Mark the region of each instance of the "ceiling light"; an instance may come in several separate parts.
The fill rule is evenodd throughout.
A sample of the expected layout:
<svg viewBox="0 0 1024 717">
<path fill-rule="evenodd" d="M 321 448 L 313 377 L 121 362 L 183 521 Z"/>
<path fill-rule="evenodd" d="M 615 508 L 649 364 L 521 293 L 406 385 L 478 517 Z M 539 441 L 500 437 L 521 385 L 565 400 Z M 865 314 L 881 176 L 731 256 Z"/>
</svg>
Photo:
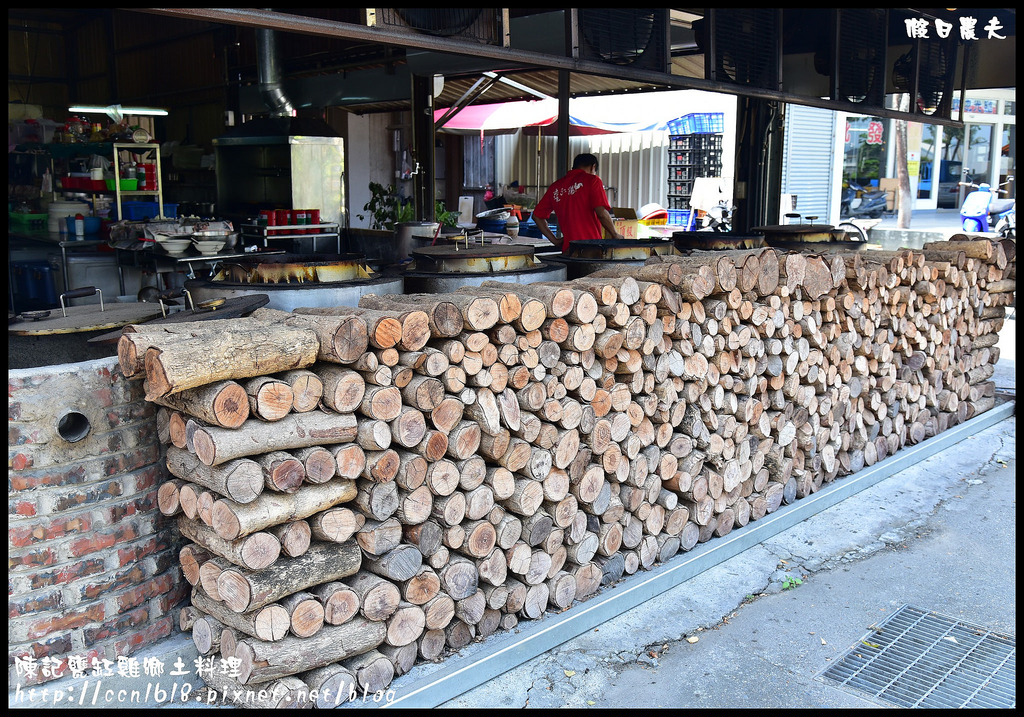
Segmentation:
<svg viewBox="0 0 1024 717">
<path fill-rule="evenodd" d="M 92 113 L 112 115 L 114 113 L 118 113 L 122 116 L 132 115 L 139 116 L 167 116 L 169 111 L 159 108 L 131 107 L 123 107 L 119 105 L 102 106 L 92 105 L 75 105 L 68 108 L 68 112 L 81 113 Z"/>
</svg>

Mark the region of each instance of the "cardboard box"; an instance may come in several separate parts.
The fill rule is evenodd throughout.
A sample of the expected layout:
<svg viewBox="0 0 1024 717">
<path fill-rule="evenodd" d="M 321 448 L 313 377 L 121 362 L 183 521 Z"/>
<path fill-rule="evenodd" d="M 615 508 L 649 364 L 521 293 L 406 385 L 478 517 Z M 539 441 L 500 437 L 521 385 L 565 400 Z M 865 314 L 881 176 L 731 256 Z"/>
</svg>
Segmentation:
<svg viewBox="0 0 1024 717">
<path fill-rule="evenodd" d="M 638 233 L 639 221 L 635 210 L 628 208 L 615 208 L 613 207 L 610 212 L 613 218 L 615 228 L 625 239 L 638 239 Z M 606 232 L 602 231 L 602 238 L 609 238 Z"/>
<path fill-rule="evenodd" d="M 887 204 L 887 211 L 893 211 L 898 208 L 898 179 L 894 178 L 881 178 L 879 181 L 879 189 L 886 192 Z"/>
</svg>

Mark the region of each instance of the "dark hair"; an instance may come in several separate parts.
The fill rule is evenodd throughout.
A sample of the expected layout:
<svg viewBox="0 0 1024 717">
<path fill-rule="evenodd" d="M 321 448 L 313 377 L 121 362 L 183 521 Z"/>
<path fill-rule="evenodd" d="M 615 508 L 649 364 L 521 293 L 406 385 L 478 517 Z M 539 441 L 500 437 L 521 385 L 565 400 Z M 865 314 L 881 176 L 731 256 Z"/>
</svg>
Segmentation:
<svg viewBox="0 0 1024 717">
<path fill-rule="evenodd" d="M 573 163 L 572 168 L 573 169 L 585 168 L 593 166 L 596 170 L 598 166 L 598 159 L 594 154 L 584 153 L 576 156 Z"/>
</svg>

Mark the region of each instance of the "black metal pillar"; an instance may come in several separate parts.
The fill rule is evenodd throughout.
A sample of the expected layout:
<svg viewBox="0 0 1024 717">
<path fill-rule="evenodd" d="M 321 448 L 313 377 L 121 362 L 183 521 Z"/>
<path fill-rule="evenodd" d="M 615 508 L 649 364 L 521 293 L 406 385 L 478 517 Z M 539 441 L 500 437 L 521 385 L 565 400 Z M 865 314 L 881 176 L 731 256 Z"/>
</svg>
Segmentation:
<svg viewBox="0 0 1024 717">
<path fill-rule="evenodd" d="M 413 145 L 413 192 L 416 219 L 420 221 L 434 221 L 435 215 L 434 189 L 435 181 L 433 94 L 433 76 L 413 75 L 411 100 Z"/>
<path fill-rule="evenodd" d="M 784 104 L 776 100 L 740 96 L 738 103 L 734 200 L 736 207 L 733 218 L 733 231 L 742 234 L 749 233 L 752 227 L 777 224 L 781 187 L 784 129 Z"/>
</svg>

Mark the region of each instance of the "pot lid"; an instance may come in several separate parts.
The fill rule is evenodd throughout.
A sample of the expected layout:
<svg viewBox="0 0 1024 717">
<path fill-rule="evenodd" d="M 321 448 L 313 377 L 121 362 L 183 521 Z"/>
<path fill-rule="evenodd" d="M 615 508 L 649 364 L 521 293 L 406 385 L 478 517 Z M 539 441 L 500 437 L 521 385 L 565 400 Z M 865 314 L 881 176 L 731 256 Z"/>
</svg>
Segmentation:
<svg viewBox="0 0 1024 717">
<path fill-rule="evenodd" d="M 829 232 L 835 228 L 831 225 L 819 224 L 793 224 L 791 225 L 771 225 L 752 228 L 752 231 L 763 232 L 794 234 L 803 234 Z"/>
<path fill-rule="evenodd" d="M 35 336 L 77 333 L 118 328 L 133 323 L 140 323 L 161 315 L 161 306 L 142 302 L 124 303 L 106 303 L 102 312 L 98 304 L 67 307 L 65 317 L 59 308 L 51 310 L 49 316 L 36 320 L 21 320 L 9 325 L 9 334 Z"/>
</svg>

